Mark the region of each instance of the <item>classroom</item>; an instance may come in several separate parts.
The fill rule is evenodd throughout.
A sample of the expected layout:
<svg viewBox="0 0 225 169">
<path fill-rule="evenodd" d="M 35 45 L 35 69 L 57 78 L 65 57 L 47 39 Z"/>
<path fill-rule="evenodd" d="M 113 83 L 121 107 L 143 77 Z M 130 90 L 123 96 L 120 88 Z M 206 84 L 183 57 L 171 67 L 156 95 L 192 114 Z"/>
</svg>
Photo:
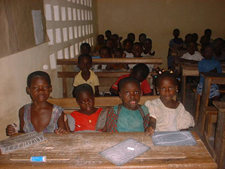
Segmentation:
<svg viewBox="0 0 225 169">
<path fill-rule="evenodd" d="M 19 29 L 23 34 L 21 35 L 16 26 L 9 22 L 12 18 L 4 11 L 16 9 L 18 10 L 17 6 L 21 2 L 26 4 L 30 0 L 15 0 L 14 8 L 8 8 L 6 0 L 0 0 L 0 16 L 2 24 L 0 26 L 0 33 L 4 41 L 0 43 L 0 75 L 1 79 L 0 88 L 1 97 L 0 108 L 0 140 L 8 138 L 5 133 L 6 126 L 13 122 L 19 124 L 18 111 L 21 106 L 31 102 L 30 96 L 26 94 L 26 77 L 32 72 L 39 70 L 47 72 L 51 78 L 53 90 L 50 96 L 52 98 L 63 98 L 63 79 L 58 77 L 58 72 L 62 71 L 62 66 L 57 64 L 57 59 L 77 59 L 80 52 L 80 45 L 85 42 L 89 43 L 92 48 L 96 45 L 96 41 L 97 35 L 101 34 L 105 35 L 105 30 L 111 30 L 113 34 L 115 33 L 126 39 L 128 33 L 133 32 L 136 36 L 137 41 L 139 33 L 144 33 L 153 41 L 153 49 L 156 51 L 155 58 L 162 58 L 162 64 L 158 67 L 167 69 L 168 44 L 173 37 L 173 30 L 177 27 L 180 31 L 180 37 L 184 38 L 187 33 L 197 33 L 201 37 L 204 33 L 204 29 L 212 29 L 212 39 L 219 37 L 225 39 L 224 31 L 225 27 L 224 17 L 225 1 L 217 0 L 198 1 L 194 0 L 184 1 L 186 0 L 93 0 L 35 0 L 38 5 L 42 4 L 42 15 L 44 15 L 43 23 L 45 40 L 39 44 L 33 43 L 34 39 L 26 38 L 34 44 L 25 46 L 21 49 L 14 50 L 16 45 L 10 45 L 16 40 L 11 40 L 18 35 L 26 37 L 30 35 L 23 31 L 21 27 Z M 67 93 L 72 98 L 72 90 L 71 85 L 74 79 L 67 79 Z M 66 70 L 70 71 L 75 68 L 69 65 Z M 26 27 L 29 23 L 33 26 L 33 22 L 25 22 L 26 16 L 24 20 Z M 16 24 L 22 24 L 23 20 L 20 18 Z M 27 42 L 20 41 L 19 43 L 25 44 Z M 31 29 L 25 29 L 30 33 Z"/>
</svg>

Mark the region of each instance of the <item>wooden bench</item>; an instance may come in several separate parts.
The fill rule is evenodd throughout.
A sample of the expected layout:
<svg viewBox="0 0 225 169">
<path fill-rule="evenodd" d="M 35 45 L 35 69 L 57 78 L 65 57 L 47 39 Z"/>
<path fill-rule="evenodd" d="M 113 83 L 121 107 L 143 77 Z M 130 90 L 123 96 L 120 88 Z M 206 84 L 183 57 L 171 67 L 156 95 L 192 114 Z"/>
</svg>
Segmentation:
<svg viewBox="0 0 225 169">
<path fill-rule="evenodd" d="M 121 63 L 134 64 L 141 63 L 150 64 L 154 64 L 154 67 L 156 67 L 160 64 L 162 64 L 162 58 L 158 58 L 152 57 L 150 58 L 108 58 L 94 59 L 92 60 L 93 64 L 102 64 Z M 116 79 L 123 75 L 125 75 L 129 73 L 129 72 L 122 70 L 97 70 L 95 72 L 99 79 L 100 83 L 99 90 L 104 92 L 107 91 L 108 93 L 110 86 L 114 83 Z M 70 78 L 74 78 L 75 76 L 78 72 L 72 72 L 67 70 L 67 66 L 72 65 L 77 65 L 78 61 L 78 59 L 57 59 L 57 65 L 61 65 L 62 67 L 62 72 L 58 72 L 58 77 L 63 79 L 63 97 L 66 98 L 68 97 L 67 90 L 67 79 Z M 149 81 L 150 81 L 151 76 L 151 72 L 148 77 Z M 72 83 L 71 86 L 72 88 Z"/>
<path fill-rule="evenodd" d="M 48 99 L 48 102 L 61 106 L 63 109 L 64 107 L 64 113 L 68 114 L 74 111 L 75 110 L 79 109 L 79 106 L 76 101 L 75 98 L 54 98 L 52 99 Z M 121 100 L 119 97 L 95 97 L 95 107 L 108 107 L 117 105 L 123 102 Z M 148 100 L 153 100 L 157 98 L 159 98 L 159 96 L 155 96 L 157 95 L 153 96 L 141 96 L 139 104 L 142 105 Z"/>
</svg>

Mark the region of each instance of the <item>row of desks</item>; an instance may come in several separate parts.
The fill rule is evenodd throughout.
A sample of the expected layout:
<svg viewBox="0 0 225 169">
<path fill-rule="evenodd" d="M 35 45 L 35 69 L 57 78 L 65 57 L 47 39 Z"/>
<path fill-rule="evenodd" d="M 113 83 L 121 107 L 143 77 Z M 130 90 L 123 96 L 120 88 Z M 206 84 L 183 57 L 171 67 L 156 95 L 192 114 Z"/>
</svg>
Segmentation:
<svg viewBox="0 0 225 169">
<path fill-rule="evenodd" d="M 149 58 L 106 58 L 96 59 L 92 59 L 92 63 L 93 65 L 98 64 L 112 64 L 116 63 L 121 64 L 119 63 L 128 64 L 135 64 L 142 63 L 149 64 L 153 64 L 155 68 L 158 67 L 159 64 L 162 64 L 162 58 L 151 57 Z M 67 78 L 74 78 L 75 76 L 78 72 L 73 71 L 69 71 L 67 70 L 67 66 L 72 65 L 77 65 L 78 63 L 78 59 L 57 59 L 57 65 L 61 65 L 62 67 L 62 71 L 60 72 L 59 70 L 58 75 L 58 77 L 63 79 L 63 96 L 64 98 L 68 97 L 67 90 L 67 86 L 68 86 L 67 82 Z M 115 81 L 118 78 L 123 75 L 130 73 L 129 71 L 121 70 L 105 70 L 99 69 L 101 70 L 94 70 L 99 79 L 102 78 L 104 78 L 104 82 L 107 77 L 108 79 L 117 78 L 114 80 L 109 80 L 108 89 L 108 90 Z M 151 73 L 150 73 L 148 78 L 151 78 Z"/>
<path fill-rule="evenodd" d="M 34 167 L 39 168 L 45 168 L 49 169 L 54 168 L 104 168 L 174 168 L 217 168 L 217 164 L 213 160 L 203 143 L 196 133 L 192 132 L 193 136 L 198 144 L 194 146 L 154 146 L 150 136 L 145 136 L 144 132 L 128 132 L 124 133 L 74 133 L 62 135 L 50 134 L 44 134 L 49 141 L 16 151 L 6 155 L 0 155 L 0 168 L 30 168 Z M 152 148 L 143 154 L 135 158 L 122 166 L 116 166 L 99 154 L 100 152 L 129 138 L 132 138 Z M 45 156 L 49 159 L 54 159 L 45 163 L 35 163 L 29 162 L 30 156 Z"/>
</svg>

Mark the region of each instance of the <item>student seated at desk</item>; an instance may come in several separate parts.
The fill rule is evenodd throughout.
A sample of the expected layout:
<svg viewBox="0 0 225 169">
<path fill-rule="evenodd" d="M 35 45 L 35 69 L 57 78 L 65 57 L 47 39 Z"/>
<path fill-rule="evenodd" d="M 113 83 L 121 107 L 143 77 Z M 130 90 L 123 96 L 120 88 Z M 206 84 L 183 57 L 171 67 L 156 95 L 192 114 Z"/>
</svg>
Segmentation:
<svg viewBox="0 0 225 169">
<path fill-rule="evenodd" d="M 26 90 L 27 92 L 30 96 L 32 100 L 32 103 L 24 105 L 19 111 L 19 118 L 20 124 L 19 131 L 17 131 L 16 126 L 15 124 L 11 125 L 8 125 L 6 129 L 6 136 L 10 136 L 16 133 L 16 132 L 23 133 L 27 133 L 35 131 L 39 132 L 50 133 L 55 132 L 56 134 L 60 134 L 67 133 L 64 122 L 64 115 L 63 110 L 60 106 L 50 104 L 47 100 L 49 96 L 52 91 L 51 81 L 49 76 L 46 72 L 40 71 L 36 71 L 32 73 L 27 77 L 27 85 Z"/>
<path fill-rule="evenodd" d="M 146 79 L 149 73 L 149 69 L 145 64 L 141 63 L 140 63 L 133 67 L 131 74 L 124 75 L 118 78 L 115 83 L 111 86 L 110 91 L 112 96 L 117 96 L 119 95 L 118 88 L 118 84 L 121 79 L 128 77 L 132 77 L 136 78 L 139 82 L 141 87 L 141 94 L 144 95 L 151 95 L 152 93 L 152 91 L 148 82 Z"/>
<path fill-rule="evenodd" d="M 118 87 L 119 96 L 122 100 L 122 104 L 114 106 L 108 110 L 107 117 L 106 128 L 105 128 L 107 132 L 140 132 L 149 131 L 149 115 L 148 110 L 143 104 L 142 106 L 138 105 L 139 100 L 140 102 L 141 90 L 140 83 L 136 78 L 130 77 L 126 77 L 119 82 Z M 147 133 L 150 134 L 152 133 Z"/>
<path fill-rule="evenodd" d="M 127 39 L 123 41 L 124 54 L 126 55 L 126 58 L 134 58 L 134 56 L 132 52 L 132 50 L 133 42 L 129 39 Z"/>
<path fill-rule="evenodd" d="M 80 108 L 79 110 L 73 112 L 69 115 L 67 115 L 66 125 L 68 129 L 72 132 L 88 130 L 94 130 L 92 131 L 98 130 L 96 131 L 103 130 L 101 129 L 105 126 L 105 124 L 101 125 L 103 126 L 102 128 L 97 128 L 96 123 L 97 125 L 98 118 L 101 112 L 104 114 L 103 109 L 94 107 L 95 102 L 95 98 L 92 87 L 88 84 L 80 84 L 82 85 L 78 85 L 74 91 L 74 96 L 75 94 L 76 101 Z"/>
<path fill-rule="evenodd" d="M 143 47 L 142 47 L 141 43 L 137 42 L 135 42 L 132 47 L 132 53 L 134 58 L 140 58 L 143 56 L 141 55 L 143 51 Z M 131 70 L 135 65 L 136 64 L 134 64 L 130 64 L 128 65 Z"/>
<path fill-rule="evenodd" d="M 149 38 L 147 38 L 144 43 L 144 49 L 141 55 L 144 57 L 151 57 L 155 55 L 155 51 L 152 50 L 152 40 Z"/>
<path fill-rule="evenodd" d="M 135 40 L 135 34 L 133 33 L 128 33 L 127 38 L 128 39 L 132 41 L 133 44 Z"/>
<path fill-rule="evenodd" d="M 91 70 L 90 69 L 92 65 L 92 57 L 90 55 L 84 54 L 86 55 L 79 55 L 78 60 L 78 66 L 80 70 L 80 71 L 74 78 L 74 84 L 73 82 L 74 90 L 78 85 L 86 83 L 92 86 L 93 90 L 95 94 L 95 96 L 99 96 L 99 87 L 98 89 L 99 84 L 99 80 L 96 74 Z"/>
<path fill-rule="evenodd" d="M 214 53 L 213 58 L 214 56 L 215 60 L 217 60 L 221 62 L 225 62 L 225 51 L 223 51 L 224 45 L 225 47 L 224 42 L 224 40 L 222 38 L 218 38 L 214 40 L 214 45 L 213 43 L 214 47 Z"/>
<path fill-rule="evenodd" d="M 187 53 L 183 54 L 183 56 L 179 59 L 182 61 L 194 63 L 196 62 L 196 63 L 202 60 L 203 58 L 203 57 L 200 52 L 196 51 L 197 46 L 196 42 L 192 41 L 188 43 L 187 46 Z"/>
<path fill-rule="evenodd" d="M 97 43 L 94 48 L 93 52 L 93 56 L 99 56 L 99 53 L 98 52 L 103 45 L 104 47 L 104 35 L 100 34 L 97 36 Z"/>
<path fill-rule="evenodd" d="M 109 64 L 109 67 L 106 67 L 106 69 L 115 70 L 123 69 L 127 70 L 129 69 L 128 64 L 116 63 L 118 64 L 114 63 L 116 64 Z M 123 53 L 123 49 L 121 48 L 117 48 L 112 52 L 114 52 L 112 56 L 112 58 L 125 58 L 125 54 Z"/>
<path fill-rule="evenodd" d="M 144 49 L 144 43 L 147 37 L 145 33 L 141 33 L 139 36 L 139 42 L 142 46 L 142 49 Z"/>
<path fill-rule="evenodd" d="M 207 46 L 203 46 L 202 51 L 202 53 L 204 57 L 204 59 L 198 63 L 198 68 L 199 72 L 207 72 L 218 73 L 222 73 L 222 69 L 219 61 L 215 60 L 213 57 L 213 46 L 209 45 L 205 45 Z M 218 86 L 216 84 L 212 84 L 210 90 L 209 100 L 210 99 L 211 99 L 214 101 L 220 100 L 219 99 L 220 94 Z M 197 87 L 197 91 L 201 96 L 203 87 L 204 80 L 204 76 L 203 78 L 201 74 L 200 77 L 200 81 Z"/>
<path fill-rule="evenodd" d="M 159 93 L 160 97 L 160 98 L 151 101 L 147 101 L 146 100 L 145 105 L 148 109 L 150 114 L 150 122 L 151 126 L 148 133 L 152 133 L 155 131 L 178 131 L 182 129 L 186 129 L 190 127 L 194 126 L 194 122 L 193 118 L 189 112 L 187 112 L 181 102 L 178 102 L 173 99 L 178 89 L 177 81 L 174 74 L 169 72 L 163 72 L 163 73 L 159 75 L 156 79 L 156 87 Z"/>
<path fill-rule="evenodd" d="M 99 56 L 97 57 L 91 57 L 96 59 L 107 58 L 111 58 L 111 55 L 110 48 L 106 46 L 104 46 L 100 48 L 99 52 Z M 109 64 L 102 64 L 104 65 L 101 64 L 99 65 L 94 65 L 93 68 L 96 69 L 109 69 Z"/>
</svg>

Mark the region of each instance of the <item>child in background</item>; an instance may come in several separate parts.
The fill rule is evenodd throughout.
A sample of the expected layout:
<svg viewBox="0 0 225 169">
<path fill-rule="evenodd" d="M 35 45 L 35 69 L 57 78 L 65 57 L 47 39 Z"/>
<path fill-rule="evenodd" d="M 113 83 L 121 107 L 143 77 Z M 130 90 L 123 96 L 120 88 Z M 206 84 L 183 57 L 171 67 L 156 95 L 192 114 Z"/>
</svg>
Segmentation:
<svg viewBox="0 0 225 169">
<path fill-rule="evenodd" d="M 156 80 L 156 87 L 159 93 L 160 97 L 160 98 L 150 101 L 146 101 L 144 106 L 148 107 L 148 108 L 150 115 L 150 122 L 151 126 L 148 133 L 152 133 L 155 131 L 178 131 L 182 129 L 186 129 L 190 127 L 194 126 L 194 122 L 193 118 L 190 114 L 190 113 L 186 111 L 182 103 L 178 102 L 173 99 L 178 89 L 177 81 L 173 73 L 168 72 L 164 72 L 158 76 Z"/>
<path fill-rule="evenodd" d="M 213 44 L 214 41 L 215 40 L 211 39 L 212 30 L 210 29 L 206 29 L 204 32 L 204 36 L 205 36 L 209 39 L 209 43 L 212 44 Z"/>
<path fill-rule="evenodd" d="M 127 69 L 129 69 L 128 64 L 124 64 L 120 63 L 122 64 L 109 64 L 109 69 L 107 66 L 106 69 L 114 70 L 123 69 L 129 70 Z M 125 58 L 125 54 L 123 53 L 123 49 L 121 48 L 116 48 L 114 51 L 113 56 L 112 54 L 112 58 Z"/>
<path fill-rule="evenodd" d="M 135 34 L 134 33 L 130 33 L 127 35 L 127 39 L 131 40 L 132 42 L 133 44 L 135 40 Z"/>
<path fill-rule="evenodd" d="M 107 40 L 112 38 L 112 34 L 110 30 L 106 30 L 105 33 L 105 38 L 106 36 L 105 44 Z"/>
<path fill-rule="evenodd" d="M 76 96 L 76 101 L 80 108 L 79 110 L 72 112 L 68 118 L 67 123 L 69 127 L 72 132 L 88 130 L 100 130 L 103 128 L 97 129 L 96 127 L 98 126 L 96 126 L 98 119 L 99 116 L 103 109 L 94 107 L 95 101 L 95 99 L 92 87 L 88 84 L 82 84 L 77 86 L 74 92 L 75 98 Z M 71 119 L 72 116 L 72 121 Z M 69 124 L 68 122 L 69 120 Z"/>
<path fill-rule="evenodd" d="M 201 51 L 202 53 L 203 46 L 209 45 L 210 44 L 209 39 L 207 36 L 202 36 L 200 40 L 201 48 L 200 52 Z"/>
<path fill-rule="evenodd" d="M 192 41 L 188 43 L 187 46 L 187 53 L 183 54 L 184 55 L 180 58 L 181 62 L 182 60 L 186 62 L 187 61 L 191 61 L 192 63 L 194 62 L 198 62 L 202 60 L 203 58 L 200 52 L 196 51 L 197 47 L 197 46 L 196 42 Z"/>
<path fill-rule="evenodd" d="M 92 55 L 97 56 L 99 55 L 98 52 L 103 45 L 104 47 L 104 36 L 101 34 L 97 36 L 97 44 L 94 48 L 93 52 L 94 54 Z"/>
<path fill-rule="evenodd" d="M 177 52 L 178 48 L 182 46 L 183 44 L 183 39 L 181 38 L 179 38 L 180 33 L 179 29 L 174 29 L 173 32 L 174 39 L 171 39 L 169 43 L 169 48 L 168 55 L 167 59 L 168 57 L 168 69 L 171 69 L 173 67 L 174 61 L 174 56 L 178 55 L 177 54 Z"/>
<path fill-rule="evenodd" d="M 99 87 L 98 89 L 99 84 L 99 80 L 96 74 L 91 70 L 90 69 L 92 65 L 92 57 L 89 55 L 80 55 L 78 58 L 78 66 L 80 70 L 80 72 L 75 76 L 73 86 L 74 86 L 74 90 L 78 85 L 86 83 L 92 86 L 93 90 L 95 94 L 95 96 L 99 96 Z"/>
<path fill-rule="evenodd" d="M 132 48 L 133 42 L 129 39 L 127 39 L 123 41 L 124 54 L 126 55 L 126 58 L 133 58 L 134 57 L 132 53 Z"/>
<path fill-rule="evenodd" d="M 113 39 L 108 39 L 106 42 L 106 46 L 110 48 L 110 54 L 112 54 L 115 47 L 114 48 L 114 44 Z"/>
<path fill-rule="evenodd" d="M 116 48 L 122 48 L 121 42 L 120 42 L 122 39 L 122 37 L 119 37 L 118 34 L 113 34 L 112 37 L 114 46 L 114 50 Z"/>
<path fill-rule="evenodd" d="M 142 57 L 141 53 L 142 55 L 143 49 L 141 43 L 137 42 L 135 42 L 132 47 L 132 53 L 135 59 L 136 58 L 141 58 Z M 136 64 L 134 64 L 130 64 L 128 65 L 131 70 L 135 65 Z"/>
<path fill-rule="evenodd" d="M 122 104 L 118 105 L 115 106 L 108 110 L 106 126 L 107 132 L 139 132 L 150 131 L 149 126 L 149 116 L 147 108 L 143 105 L 143 106 L 138 105 L 139 100 L 140 102 L 141 90 L 139 81 L 135 78 L 131 77 L 126 77 L 120 81 L 118 86 L 119 96 L 122 100 Z M 146 134 L 150 134 L 152 133 L 148 133 Z"/>
<path fill-rule="evenodd" d="M 144 43 L 144 50 L 141 55 L 144 57 L 150 57 L 155 55 L 155 51 L 152 50 L 152 40 L 149 38 L 147 38 Z"/>
<path fill-rule="evenodd" d="M 103 46 L 99 51 L 99 58 L 111 58 L 111 51 L 109 47 L 105 46 Z M 109 64 L 104 64 L 102 65 L 101 63 L 100 65 L 96 65 L 95 64 L 94 69 L 109 69 Z"/>
<path fill-rule="evenodd" d="M 57 134 L 62 134 L 67 132 L 65 127 L 64 120 L 64 116 L 63 109 L 57 105 L 53 105 L 47 101 L 52 90 L 51 81 L 49 76 L 46 72 L 40 71 L 36 71 L 32 73 L 27 77 L 27 85 L 26 90 L 27 92 L 30 96 L 32 100 L 32 103 L 24 105 L 19 111 L 19 116 L 20 126 L 19 133 L 27 133 L 35 131 L 38 132 L 50 133 L 54 132 Z M 17 132 L 14 126 L 12 125 L 8 125 L 6 129 L 6 136 L 10 136 Z"/>
<path fill-rule="evenodd" d="M 222 73 L 222 69 L 219 61 L 215 60 L 213 57 L 213 47 L 210 45 L 205 45 L 207 46 L 203 46 L 202 50 L 202 54 L 204 57 L 198 64 L 198 68 L 199 72 L 207 72 L 218 73 Z M 209 99 L 215 100 L 219 100 L 219 97 L 220 95 L 218 86 L 216 84 L 212 84 L 211 87 L 210 92 Z M 200 76 L 200 81 L 197 87 L 197 91 L 201 96 L 203 86 L 204 78 L 201 74 Z"/>
<path fill-rule="evenodd" d="M 141 33 L 139 36 L 139 41 L 142 46 L 142 50 L 144 47 L 144 43 L 145 41 L 147 36 L 145 35 L 147 34 Z"/>
<path fill-rule="evenodd" d="M 223 51 L 224 45 L 224 40 L 222 38 L 218 38 L 214 40 L 214 53 L 213 58 L 214 56 L 215 60 L 217 60 L 221 62 L 224 62 L 225 60 L 225 51 Z"/>
<path fill-rule="evenodd" d="M 149 69 L 145 64 L 141 63 L 140 63 L 133 67 L 131 74 L 124 75 L 118 78 L 115 83 L 111 86 L 110 91 L 112 96 L 117 96 L 119 95 L 118 88 L 118 84 L 120 80 L 125 78 L 128 77 L 132 77 L 136 78 L 139 82 L 141 87 L 141 94 L 144 95 L 151 95 L 152 93 L 152 91 L 147 80 L 146 79 L 149 73 Z"/>
<path fill-rule="evenodd" d="M 82 55 L 87 54 L 88 56 L 91 52 L 91 48 L 89 44 L 87 43 L 82 43 L 80 47 L 80 51 Z"/>
</svg>

